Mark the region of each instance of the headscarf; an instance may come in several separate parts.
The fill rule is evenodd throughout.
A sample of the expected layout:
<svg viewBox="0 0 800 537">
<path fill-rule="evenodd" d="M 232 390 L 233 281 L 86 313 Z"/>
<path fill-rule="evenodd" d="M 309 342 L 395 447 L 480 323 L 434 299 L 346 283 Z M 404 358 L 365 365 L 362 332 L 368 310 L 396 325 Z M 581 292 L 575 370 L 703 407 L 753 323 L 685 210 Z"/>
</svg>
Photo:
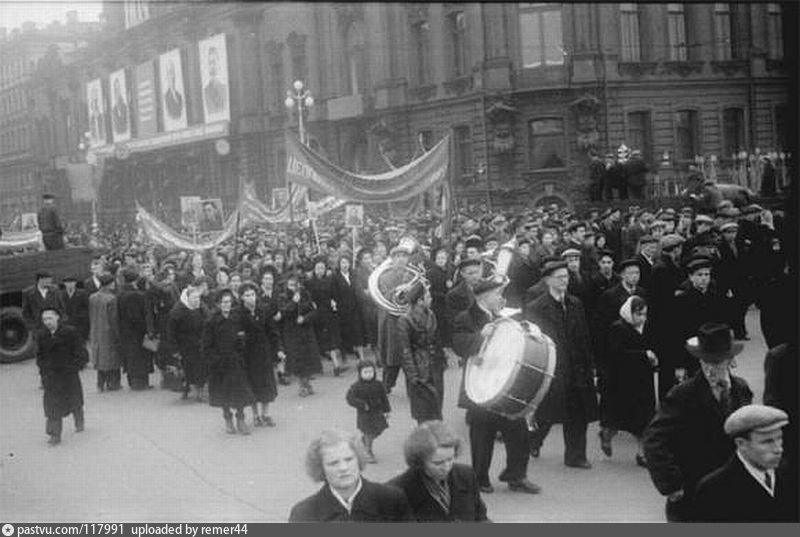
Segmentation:
<svg viewBox="0 0 800 537">
<path fill-rule="evenodd" d="M 644 325 L 638 326 L 638 327 L 634 325 L 632 314 L 632 303 L 636 295 L 630 295 L 620 309 L 619 314 L 622 319 L 630 325 L 634 327 L 640 334 L 643 333 Z"/>
<path fill-rule="evenodd" d="M 180 298 L 180 302 L 185 305 L 189 310 L 199 309 L 199 305 L 196 307 L 191 307 L 188 301 L 188 296 L 191 291 L 196 291 L 196 287 L 188 286 L 181 292 Z"/>
</svg>

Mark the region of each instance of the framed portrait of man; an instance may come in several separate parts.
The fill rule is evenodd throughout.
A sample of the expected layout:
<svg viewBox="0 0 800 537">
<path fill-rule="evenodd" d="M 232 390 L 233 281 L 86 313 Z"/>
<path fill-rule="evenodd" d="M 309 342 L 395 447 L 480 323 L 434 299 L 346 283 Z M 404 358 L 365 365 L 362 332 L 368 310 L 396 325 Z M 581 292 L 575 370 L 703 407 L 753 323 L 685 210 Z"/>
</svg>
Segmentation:
<svg viewBox="0 0 800 537">
<path fill-rule="evenodd" d="M 187 128 L 187 120 L 186 103 L 181 56 L 179 48 L 163 54 L 159 58 L 159 72 L 160 90 L 162 102 L 162 119 L 164 131 L 173 131 Z"/>
<path fill-rule="evenodd" d="M 222 231 L 224 225 L 222 201 L 218 198 L 212 199 L 204 199 L 200 200 L 195 204 L 196 216 L 198 224 L 198 230 L 201 232 L 207 232 Z"/>
<path fill-rule="evenodd" d="M 21 230 L 24 231 L 34 230 L 38 229 L 38 215 L 34 211 L 29 213 L 22 213 L 21 218 Z"/>
<path fill-rule="evenodd" d="M 130 110 L 129 104 L 126 74 L 124 68 L 112 73 L 109 78 L 109 84 L 111 91 L 111 119 L 113 142 L 122 142 L 131 139 L 131 133 Z"/>
<path fill-rule="evenodd" d="M 202 199 L 200 196 L 180 196 L 181 225 L 187 228 L 191 228 L 196 227 L 198 222 L 197 217 L 197 212 L 196 207 Z"/>
<path fill-rule="evenodd" d="M 363 227 L 364 223 L 363 205 L 347 205 L 345 208 L 345 225 L 349 227 Z"/>
<path fill-rule="evenodd" d="M 204 117 L 207 124 L 219 121 L 230 120 L 229 99 L 229 84 L 226 39 L 225 34 L 218 34 L 199 42 L 200 71 L 202 88 Z"/>
<path fill-rule="evenodd" d="M 104 146 L 107 142 L 105 105 L 102 84 L 100 79 L 95 79 L 87 82 L 87 102 L 89 126 L 89 145 L 93 148 Z"/>
</svg>

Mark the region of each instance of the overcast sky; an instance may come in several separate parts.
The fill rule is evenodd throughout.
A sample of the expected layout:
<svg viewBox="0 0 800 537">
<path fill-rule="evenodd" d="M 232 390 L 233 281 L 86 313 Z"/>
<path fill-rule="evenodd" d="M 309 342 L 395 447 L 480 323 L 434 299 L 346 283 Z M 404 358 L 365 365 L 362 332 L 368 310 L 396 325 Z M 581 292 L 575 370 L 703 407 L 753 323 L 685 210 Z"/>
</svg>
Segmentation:
<svg viewBox="0 0 800 537">
<path fill-rule="evenodd" d="M 14 28 L 20 27 L 22 23 L 29 20 L 37 23 L 37 27 L 44 27 L 54 20 L 58 20 L 63 24 L 66 20 L 66 13 L 73 10 L 78 12 L 79 21 L 96 22 L 102 10 L 102 2 L 98 0 L 74 0 L 64 1 L 40 0 L 0 0 L 0 27 L 6 27 L 9 32 Z"/>
</svg>

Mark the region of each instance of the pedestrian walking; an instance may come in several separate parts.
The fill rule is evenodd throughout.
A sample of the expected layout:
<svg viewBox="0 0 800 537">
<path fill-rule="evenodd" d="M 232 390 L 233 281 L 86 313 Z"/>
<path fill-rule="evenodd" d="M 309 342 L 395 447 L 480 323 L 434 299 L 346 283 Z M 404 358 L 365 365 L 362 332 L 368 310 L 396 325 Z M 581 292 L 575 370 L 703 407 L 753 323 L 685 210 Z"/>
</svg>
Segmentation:
<svg viewBox="0 0 800 537">
<path fill-rule="evenodd" d="M 253 404 L 255 400 L 247 376 L 243 353 L 245 334 L 237 314 L 233 310 L 233 296 L 231 291 L 223 290 L 218 297 L 218 310 L 206 322 L 203 332 L 203 351 L 209 366 L 209 402 L 212 407 L 222 408 L 226 431 L 231 434 L 249 435 L 250 431 L 245 422 L 244 408 Z M 233 420 L 235 410 L 236 421 L 235 427 Z"/>
<path fill-rule="evenodd" d="M 98 391 L 102 392 L 106 390 L 115 391 L 121 389 L 121 368 L 123 364 L 120 349 L 120 338 L 118 300 L 113 291 L 115 284 L 115 278 L 109 274 L 101 274 L 98 278 L 99 290 L 89 297 L 90 328 L 89 343 L 90 356 L 92 364 L 97 373 L 97 385 Z"/>
<path fill-rule="evenodd" d="M 282 319 L 282 333 L 284 348 L 286 355 L 286 372 L 295 375 L 299 378 L 299 397 L 306 397 L 314 393 L 310 380 L 312 375 L 320 373 L 322 369 L 320 358 L 319 348 L 317 344 L 313 321 L 316 311 L 310 296 L 300 283 L 297 275 L 291 273 L 287 278 L 285 291 L 280 303 L 280 311 Z"/>
<path fill-rule="evenodd" d="M 382 382 L 377 379 L 377 370 L 373 361 L 360 361 L 357 370 L 358 378 L 350 387 L 346 395 L 346 402 L 357 410 L 357 428 L 362 434 L 362 441 L 367 453 L 367 462 L 373 463 L 377 462 L 373 449 L 374 440 L 388 427 L 387 416 L 392 411 Z"/>
<path fill-rule="evenodd" d="M 120 350 L 130 389 L 137 391 L 149 389 L 149 376 L 153 371 L 153 357 L 151 352 L 142 346 L 144 339 L 147 334 L 147 313 L 145 293 L 136 286 L 139 276 L 135 269 L 129 268 L 123 270 L 124 287 L 117 297 L 120 340 Z"/>
<path fill-rule="evenodd" d="M 208 374 L 208 367 L 207 358 L 203 353 L 202 339 L 197 334 L 202 334 L 206 320 L 206 316 L 201 304 L 201 288 L 189 286 L 182 291 L 178 303 L 174 305 L 168 316 L 166 335 L 166 345 L 183 374 L 182 399 L 189 399 L 190 392 L 194 392 L 193 398 L 200 403 L 205 398 L 204 391 Z"/>
<path fill-rule="evenodd" d="M 334 298 L 334 291 L 332 277 L 326 274 L 327 264 L 325 259 L 319 258 L 314 261 L 314 266 L 311 278 L 306 283 L 309 294 L 316 307 L 316 313 L 313 320 L 313 324 L 319 350 L 333 362 L 333 374 L 338 377 L 344 369 L 341 350 L 342 344 L 338 306 Z"/>
<path fill-rule="evenodd" d="M 75 328 L 60 323 L 61 313 L 53 307 L 45 307 L 41 312 L 43 328 L 36 333 L 37 355 L 36 361 L 44 388 L 43 403 L 46 420 L 46 432 L 49 437 L 48 442 L 51 446 L 61 443 L 63 417 L 73 414 L 76 432 L 81 432 L 84 428 L 83 393 L 79 373 L 88 361 L 87 352 Z"/>
<path fill-rule="evenodd" d="M 350 256 L 342 255 L 337 262 L 337 268 L 332 275 L 332 289 L 333 299 L 337 307 L 343 356 L 346 360 L 348 354 L 363 359 L 364 332 L 362 319 L 358 301 L 355 276 L 351 270 Z"/>
</svg>

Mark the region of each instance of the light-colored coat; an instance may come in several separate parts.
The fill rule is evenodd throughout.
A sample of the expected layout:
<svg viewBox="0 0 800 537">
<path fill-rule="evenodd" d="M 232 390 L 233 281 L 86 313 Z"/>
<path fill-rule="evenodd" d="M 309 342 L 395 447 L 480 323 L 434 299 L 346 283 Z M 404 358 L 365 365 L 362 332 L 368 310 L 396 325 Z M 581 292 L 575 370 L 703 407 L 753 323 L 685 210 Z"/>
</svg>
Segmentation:
<svg viewBox="0 0 800 537">
<path fill-rule="evenodd" d="M 101 290 L 92 294 L 89 299 L 90 327 L 89 347 L 92 365 L 97 370 L 101 371 L 117 369 L 123 365 L 119 351 L 119 329 L 117 303 L 117 297 L 110 292 Z"/>
</svg>

